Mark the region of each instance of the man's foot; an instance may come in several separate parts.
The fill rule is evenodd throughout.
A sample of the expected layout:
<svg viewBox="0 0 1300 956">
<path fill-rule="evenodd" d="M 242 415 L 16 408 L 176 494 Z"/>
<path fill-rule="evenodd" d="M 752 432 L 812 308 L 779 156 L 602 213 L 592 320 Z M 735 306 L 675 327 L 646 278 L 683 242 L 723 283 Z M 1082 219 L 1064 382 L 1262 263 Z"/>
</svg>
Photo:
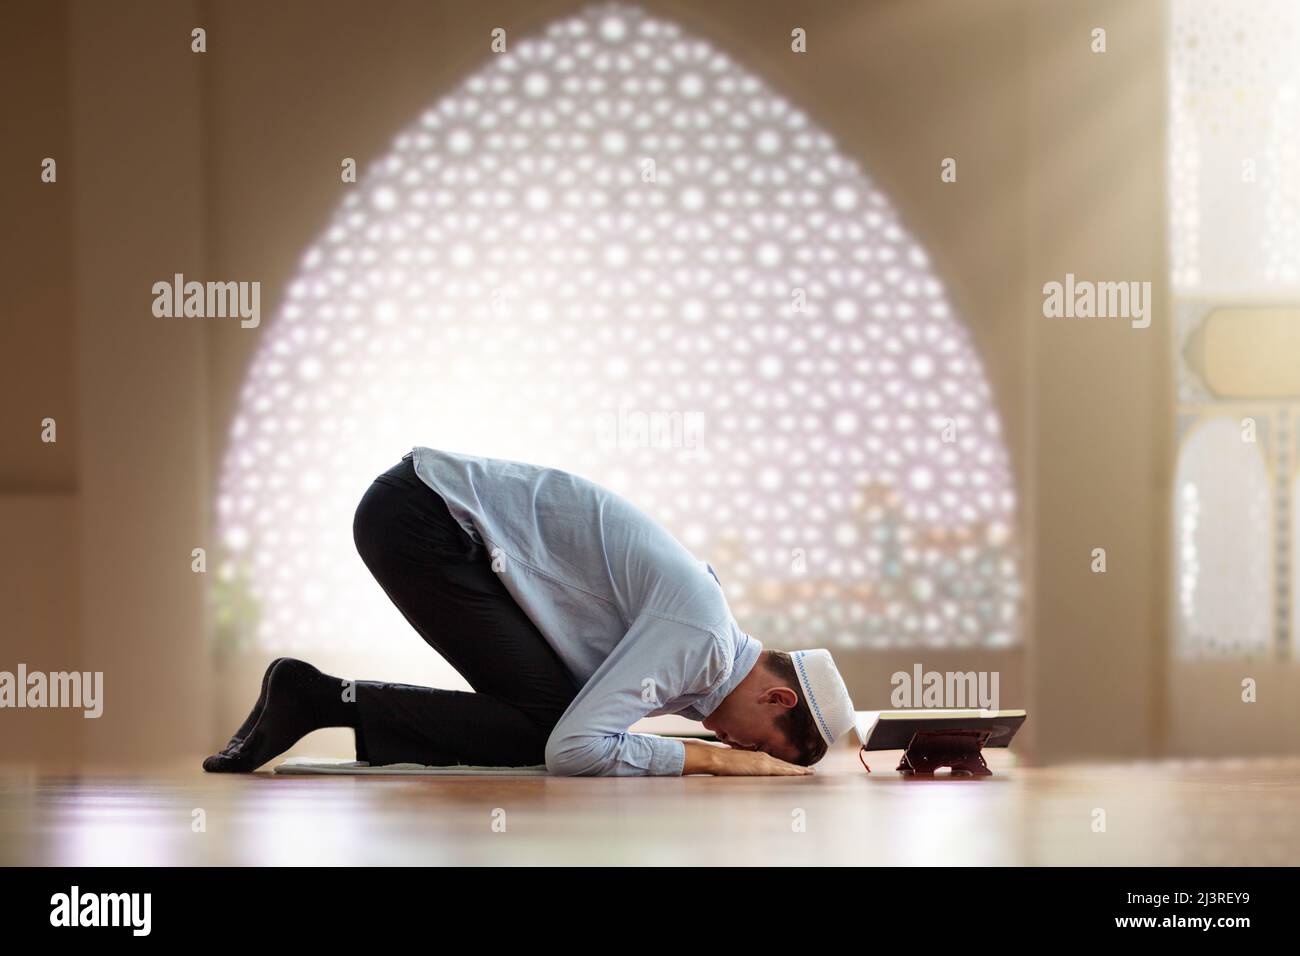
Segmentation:
<svg viewBox="0 0 1300 956">
<path fill-rule="evenodd" d="M 306 662 L 284 657 L 273 664 L 264 679 L 264 698 L 261 712 L 238 745 L 208 757 L 203 764 L 204 771 L 213 772 L 251 772 L 281 754 L 310 732 L 324 727 L 357 726 L 354 706 L 342 700 L 344 681 L 324 674 Z"/>
<path fill-rule="evenodd" d="M 288 658 L 277 658 L 270 663 L 265 670 L 257 700 L 245 721 L 230 739 L 227 745 L 219 753 L 225 754 L 238 748 L 261 715 L 264 708 L 267 696 L 267 690 L 271 674 L 276 665 Z"/>
</svg>

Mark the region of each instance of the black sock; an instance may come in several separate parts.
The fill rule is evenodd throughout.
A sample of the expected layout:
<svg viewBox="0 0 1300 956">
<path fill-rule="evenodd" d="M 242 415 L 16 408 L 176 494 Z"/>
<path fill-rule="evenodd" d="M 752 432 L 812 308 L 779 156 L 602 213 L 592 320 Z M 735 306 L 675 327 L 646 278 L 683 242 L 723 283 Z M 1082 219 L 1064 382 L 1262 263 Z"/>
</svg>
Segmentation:
<svg viewBox="0 0 1300 956">
<path fill-rule="evenodd" d="M 225 753 L 234 750 L 241 744 L 260 716 L 265 704 L 270 676 L 276 665 L 287 658 L 277 658 L 269 664 L 265 671 L 261 684 L 259 696 L 248 716 L 221 752 Z"/>
<path fill-rule="evenodd" d="M 261 713 L 238 746 L 206 759 L 203 766 L 209 772 L 251 772 L 288 749 L 309 732 L 328 727 L 360 728 L 355 702 L 343 700 L 347 682 L 323 673 L 308 663 L 287 657 L 273 665 L 265 682 L 265 697 Z"/>
</svg>

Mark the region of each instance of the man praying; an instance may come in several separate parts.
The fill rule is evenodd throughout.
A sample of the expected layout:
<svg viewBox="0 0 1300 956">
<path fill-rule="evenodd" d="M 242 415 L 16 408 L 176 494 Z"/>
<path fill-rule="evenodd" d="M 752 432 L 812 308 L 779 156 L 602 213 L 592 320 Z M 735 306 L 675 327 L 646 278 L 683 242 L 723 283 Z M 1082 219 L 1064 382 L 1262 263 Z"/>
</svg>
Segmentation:
<svg viewBox="0 0 1300 956">
<path fill-rule="evenodd" d="M 256 705 L 224 749 L 203 761 L 205 771 L 250 772 L 283 753 L 311 730 L 348 726 L 355 731 L 357 760 L 371 764 L 544 766 L 558 775 L 804 775 L 853 724 L 853 705 L 829 652 L 768 650 L 737 626 L 712 568 L 696 559 L 672 535 L 625 499 L 579 476 L 552 468 L 417 447 L 372 483 L 357 507 L 352 532 L 362 560 L 413 628 L 467 680 L 474 692 L 335 678 L 302 661 L 283 657 L 268 666 Z M 639 718 L 669 713 L 697 720 L 724 745 L 630 731 Z"/>
</svg>

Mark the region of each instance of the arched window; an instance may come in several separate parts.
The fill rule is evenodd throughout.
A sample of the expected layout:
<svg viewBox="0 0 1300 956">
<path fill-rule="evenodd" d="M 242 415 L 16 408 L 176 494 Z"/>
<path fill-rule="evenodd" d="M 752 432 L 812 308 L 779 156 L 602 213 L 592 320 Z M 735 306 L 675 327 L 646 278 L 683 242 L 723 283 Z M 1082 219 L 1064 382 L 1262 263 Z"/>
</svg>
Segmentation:
<svg viewBox="0 0 1300 956">
<path fill-rule="evenodd" d="M 712 46 L 632 7 L 597 6 L 516 42 L 412 123 L 344 199 L 330 225 L 309 251 L 250 368 L 220 481 L 217 517 L 225 549 L 222 607 L 270 650 L 373 642 L 379 628 L 405 628 L 352 552 L 349 517 L 369 480 L 415 444 L 544 463 L 579 472 L 628 496 L 716 567 L 741 626 L 778 647 L 1006 646 L 1019 641 L 1013 483 L 981 363 L 925 255 L 872 182 L 810 119 Z"/>
<path fill-rule="evenodd" d="M 1240 423 L 1228 418 L 1215 418 L 1202 423 L 1183 441 L 1175 485 L 1175 569 L 1177 612 L 1176 648 L 1182 657 L 1216 654 L 1257 654 L 1268 651 L 1271 642 L 1270 485 L 1258 444 L 1242 441 Z"/>
</svg>

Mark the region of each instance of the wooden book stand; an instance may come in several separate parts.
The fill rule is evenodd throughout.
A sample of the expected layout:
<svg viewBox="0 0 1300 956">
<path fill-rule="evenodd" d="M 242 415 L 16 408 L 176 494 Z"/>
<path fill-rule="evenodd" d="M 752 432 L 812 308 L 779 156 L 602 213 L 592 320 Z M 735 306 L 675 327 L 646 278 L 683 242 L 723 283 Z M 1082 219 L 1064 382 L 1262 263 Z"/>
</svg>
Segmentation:
<svg viewBox="0 0 1300 956">
<path fill-rule="evenodd" d="M 896 770 L 906 775 L 932 775 L 934 771 L 943 767 L 949 767 L 953 776 L 986 776 L 992 774 L 982 755 L 982 749 L 990 736 L 990 731 L 964 730 L 938 730 L 934 731 L 919 731 L 914 734 Z"/>
</svg>

